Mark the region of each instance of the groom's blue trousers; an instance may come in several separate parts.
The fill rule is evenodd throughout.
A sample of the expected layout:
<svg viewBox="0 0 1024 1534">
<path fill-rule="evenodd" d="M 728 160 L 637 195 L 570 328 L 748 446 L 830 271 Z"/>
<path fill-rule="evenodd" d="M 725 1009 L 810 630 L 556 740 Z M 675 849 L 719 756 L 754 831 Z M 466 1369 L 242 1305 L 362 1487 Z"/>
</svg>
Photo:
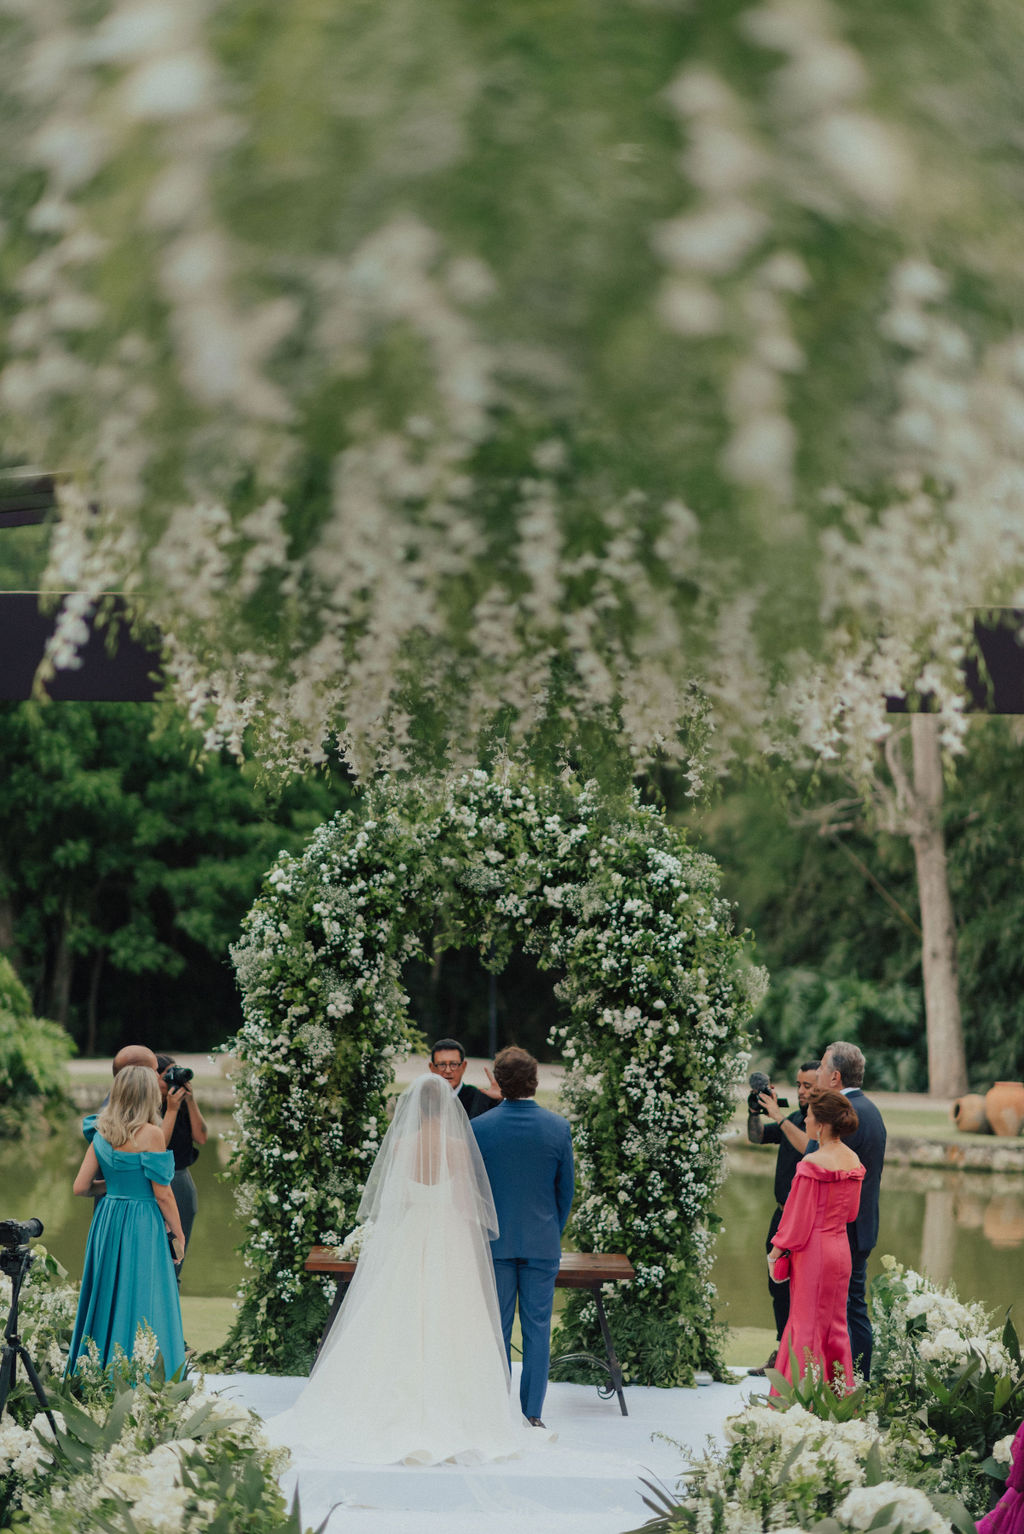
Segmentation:
<svg viewBox="0 0 1024 1534">
<path fill-rule="evenodd" d="M 525 1417 L 541 1417 L 547 1387 L 550 1358 L 550 1333 L 555 1283 L 559 1270 L 559 1259 L 523 1258 L 494 1258 L 494 1266 L 502 1329 L 506 1352 L 511 1363 L 511 1340 L 513 1321 L 518 1297 L 523 1349 L 523 1363 L 520 1392 L 521 1409 Z"/>
</svg>

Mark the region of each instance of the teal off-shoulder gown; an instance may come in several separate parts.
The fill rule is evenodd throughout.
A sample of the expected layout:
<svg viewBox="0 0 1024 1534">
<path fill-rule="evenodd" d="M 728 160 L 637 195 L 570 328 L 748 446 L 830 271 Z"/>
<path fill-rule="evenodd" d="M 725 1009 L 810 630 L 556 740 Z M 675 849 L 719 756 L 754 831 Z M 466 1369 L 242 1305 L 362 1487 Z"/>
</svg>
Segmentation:
<svg viewBox="0 0 1024 1534">
<path fill-rule="evenodd" d="M 112 1361 L 117 1344 L 130 1359 L 138 1326 L 145 1321 L 156 1336 L 168 1378 L 184 1364 L 185 1353 L 178 1290 L 163 1218 L 151 1184 L 170 1185 L 174 1174 L 173 1152 L 131 1152 L 115 1149 L 97 1132 L 90 1136 L 108 1192 L 98 1201 L 89 1232 L 78 1308 L 66 1372 L 73 1373 L 87 1336 L 94 1338 L 104 1367 Z"/>
</svg>

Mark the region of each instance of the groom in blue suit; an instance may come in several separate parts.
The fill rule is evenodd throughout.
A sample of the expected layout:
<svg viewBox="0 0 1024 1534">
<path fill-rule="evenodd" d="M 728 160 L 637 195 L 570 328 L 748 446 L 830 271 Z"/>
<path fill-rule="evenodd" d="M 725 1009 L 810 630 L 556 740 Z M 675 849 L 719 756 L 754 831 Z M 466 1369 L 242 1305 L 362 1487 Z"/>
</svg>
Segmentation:
<svg viewBox="0 0 1024 1534">
<path fill-rule="evenodd" d="M 568 1218 L 574 1191 L 574 1166 L 569 1124 L 565 1119 L 533 1102 L 538 1082 L 537 1061 L 523 1049 L 509 1047 L 500 1052 L 494 1061 L 494 1074 L 504 1099 L 493 1111 L 471 1121 L 489 1179 L 498 1217 L 499 1235 L 491 1244 L 504 1341 L 509 1358 L 513 1320 L 518 1298 L 523 1347 L 523 1363 L 520 1394 L 522 1412 L 534 1426 L 542 1426 L 541 1413 L 548 1380 L 551 1316 L 561 1251 L 561 1234 Z"/>
</svg>

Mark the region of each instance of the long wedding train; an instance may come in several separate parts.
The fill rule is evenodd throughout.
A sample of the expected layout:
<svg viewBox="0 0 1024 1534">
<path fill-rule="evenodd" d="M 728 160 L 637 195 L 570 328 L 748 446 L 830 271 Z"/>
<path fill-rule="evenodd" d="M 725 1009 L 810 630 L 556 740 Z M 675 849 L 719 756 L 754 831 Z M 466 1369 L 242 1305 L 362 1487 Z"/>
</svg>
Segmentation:
<svg viewBox="0 0 1024 1534">
<path fill-rule="evenodd" d="M 629 1417 L 622 1417 L 615 1400 L 601 1400 L 593 1387 L 551 1382 L 545 1405 L 545 1420 L 558 1436 L 554 1444 L 541 1443 L 521 1459 L 469 1467 L 451 1464 L 428 1467 L 347 1465 L 340 1452 L 336 1462 L 297 1455 L 283 1482 L 288 1495 L 298 1483 L 304 1527 L 316 1527 L 332 1512 L 326 1534 L 480 1534 L 603 1534 L 618 1534 L 638 1528 L 652 1515 L 643 1503 L 641 1478 L 658 1479 L 673 1489 L 682 1469 L 682 1455 L 676 1444 L 700 1451 L 709 1434 L 721 1438 L 722 1425 L 753 1393 L 763 1393 L 763 1382 L 748 1380 L 740 1373 L 735 1384 L 701 1384 L 693 1389 L 628 1388 Z M 238 1375 L 208 1376 L 206 1385 L 266 1418 L 288 1408 L 305 1382 L 302 1378 Z M 518 1393 L 517 1366 L 513 1370 L 513 1394 Z"/>
</svg>

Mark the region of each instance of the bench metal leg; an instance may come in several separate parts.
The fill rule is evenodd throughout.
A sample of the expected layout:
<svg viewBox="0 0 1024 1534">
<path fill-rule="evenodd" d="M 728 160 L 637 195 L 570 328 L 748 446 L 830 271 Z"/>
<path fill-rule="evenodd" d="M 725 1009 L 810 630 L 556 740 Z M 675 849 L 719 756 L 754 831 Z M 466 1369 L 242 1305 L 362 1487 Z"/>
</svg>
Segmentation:
<svg viewBox="0 0 1024 1534">
<path fill-rule="evenodd" d="M 621 1413 L 624 1417 L 628 1415 L 624 1394 L 622 1372 L 614 1348 L 603 1305 L 600 1287 L 596 1286 L 592 1291 L 596 1306 L 598 1318 L 606 1350 L 612 1390 L 618 1397 Z"/>
<path fill-rule="evenodd" d="M 318 1358 L 328 1335 L 341 1307 L 348 1287 L 349 1280 L 347 1276 L 337 1278 L 335 1295 L 321 1334 L 314 1357 L 314 1365 Z"/>
<path fill-rule="evenodd" d="M 618 1397 L 621 1415 L 628 1416 L 624 1393 L 624 1384 L 620 1365 L 615 1352 L 603 1305 L 600 1287 L 595 1285 L 590 1290 L 594 1298 L 607 1357 L 603 1360 L 591 1353 L 574 1353 L 562 1354 L 551 1359 L 550 1369 L 567 1362 L 588 1362 L 607 1372 L 610 1382 L 596 1386 L 601 1399 L 609 1399 L 613 1394 Z"/>
</svg>

